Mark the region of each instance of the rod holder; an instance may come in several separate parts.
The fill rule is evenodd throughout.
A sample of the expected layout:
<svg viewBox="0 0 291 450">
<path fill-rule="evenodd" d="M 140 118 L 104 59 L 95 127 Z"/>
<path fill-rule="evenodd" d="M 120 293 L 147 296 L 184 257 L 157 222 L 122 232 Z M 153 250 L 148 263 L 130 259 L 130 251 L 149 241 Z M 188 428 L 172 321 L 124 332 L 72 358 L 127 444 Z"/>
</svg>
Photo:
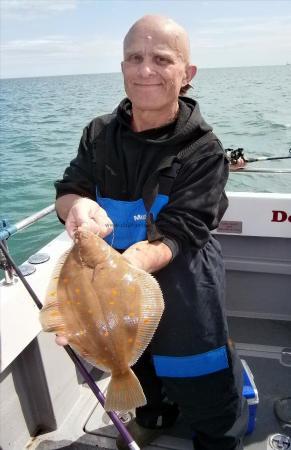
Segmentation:
<svg viewBox="0 0 291 450">
<path fill-rule="evenodd" d="M 0 267 L 4 272 L 5 280 L 5 284 L 7 285 L 11 285 L 17 282 L 17 278 L 15 277 L 12 265 L 11 265 L 1 248 L 0 249 Z M 9 252 L 7 242 L 8 241 L 4 240 L 3 245 L 8 254 Z"/>
</svg>

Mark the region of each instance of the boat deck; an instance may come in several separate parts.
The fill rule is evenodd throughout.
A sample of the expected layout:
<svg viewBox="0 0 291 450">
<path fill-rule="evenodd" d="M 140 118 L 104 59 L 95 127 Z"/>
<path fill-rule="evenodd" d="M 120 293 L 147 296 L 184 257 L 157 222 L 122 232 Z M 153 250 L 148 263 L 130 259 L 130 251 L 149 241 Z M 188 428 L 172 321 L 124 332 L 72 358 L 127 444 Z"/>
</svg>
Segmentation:
<svg viewBox="0 0 291 450">
<path fill-rule="evenodd" d="M 253 347 L 240 343 L 238 349 L 242 359 L 246 360 L 254 376 L 256 386 L 259 393 L 259 404 L 257 408 L 256 424 L 254 432 L 245 438 L 245 450 L 263 450 L 275 448 L 270 446 L 268 442 L 271 435 L 279 433 L 291 438 L 291 425 L 282 422 L 275 416 L 274 407 L 276 400 L 290 396 L 290 366 L 282 364 L 277 350 L 278 346 L 268 347 L 259 344 Z M 89 389 L 83 384 L 83 392 L 78 403 L 61 428 L 54 432 L 39 436 L 30 442 L 26 448 L 33 450 L 52 450 L 61 449 L 88 450 L 99 448 L 105 450 L 111 450 L 116 449 L 115 442 L 117 432 L 101 405 L 93 398 Z M 178 420 L 177 425 L 167 434 L 156 439 L 151 446 L 146 447 L 147 450 L 193 450 L 189 434 Z M 243 331 L 245 323 L 240 319 L 236 318 L 230 321 L 230 329 L 235 328 L 238 337 Z M 290 323 L 279 323 L 281 333 L 284 329 L 284 337 L 290 341 L 291 333 Z M 108 383 L 108 376 L 102 376 L 98 383 L 103 392 L 106 392 L 106 387 Z M 252 323 L 248 320 L 250 335 L 253 343 L 257 320 Z M 271 323 L 265 323 L 265 333 L 268 337 L 271 328 L 275 324 Z M 131 414 L 129 413 L 123 417 L 125 421 L 131 418 Z M 278 449 L 291 448 L 278 445 Z"/>
</svg>

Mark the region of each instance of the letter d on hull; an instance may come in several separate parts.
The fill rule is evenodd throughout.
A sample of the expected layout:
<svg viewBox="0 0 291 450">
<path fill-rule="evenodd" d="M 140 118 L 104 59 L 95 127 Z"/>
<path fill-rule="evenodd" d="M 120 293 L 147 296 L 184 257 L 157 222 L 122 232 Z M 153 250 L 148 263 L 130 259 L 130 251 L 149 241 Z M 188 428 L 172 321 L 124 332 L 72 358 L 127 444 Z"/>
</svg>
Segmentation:
<svg viewBox="0 0 291 450">
<path fill-rule="evenodd" d="M 287 220 L 288 216 L 286 212 L 284 211 L 277 210 L 273 210 L 272 213 L 273 213 L 272 222 L 285 222 Z"/>
</svg>

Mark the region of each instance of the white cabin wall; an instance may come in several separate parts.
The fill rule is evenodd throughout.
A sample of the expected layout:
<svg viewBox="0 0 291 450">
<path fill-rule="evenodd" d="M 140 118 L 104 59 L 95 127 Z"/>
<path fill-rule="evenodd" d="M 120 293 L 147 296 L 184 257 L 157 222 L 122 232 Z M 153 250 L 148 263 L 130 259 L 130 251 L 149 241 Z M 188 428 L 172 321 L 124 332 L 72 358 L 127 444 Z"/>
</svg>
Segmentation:
<svg viewBox="0 0 291 450">
<path fill-rule="evenodd" d="M 22 410 L 20 400 L 14 386 L 13 373 L 16 370 L 17 362 L 15 361 L 0 375 L 0 397 L 1 401 L 0 420 L 0 441 L 1 449 L 6 450 L 18 450 L 24 448 L 24 445 L 28 440 L 30 436 Z"/>
<path fill-rule="evenodd" d="M 79 378 L 75 366 L 68 355 L 62 347 L 58 346 L 55 342 L 55 337 L 53 334 L 41 332 L 37 337 L 43 370 L 43 377 L 46 381 L 46 386 L 47 392 L 53 406 L 53 413 L 57 427 L 61 424 L 68 414 L 79 397 L 80 391 Z"/>
<path fill-rule="evenodd" d="M 51 431 L 57 429 L 67 417 L 80 395 L 80 382 L 74 365 L 64 350 L 55 344 L 53 335 L 41 332 L 9 366 L 1 375 L 0 384 L 1 409 L 0 416 L 0 450 L 18 450 L 23 449 L 31 437 L 42 431 Z"/>
<path fill-rule="evenodd" d="M 221 243 L 226 269 L 226 303 L 227 311 L 229 316 L 281 320 L 291 320 L 291 304 L 290 300 L 291 284 L 291 239 L 283 238 L 273 238 L 250 236 L 242 236 L 218 235 L 214 235 Z"/>
</svg>

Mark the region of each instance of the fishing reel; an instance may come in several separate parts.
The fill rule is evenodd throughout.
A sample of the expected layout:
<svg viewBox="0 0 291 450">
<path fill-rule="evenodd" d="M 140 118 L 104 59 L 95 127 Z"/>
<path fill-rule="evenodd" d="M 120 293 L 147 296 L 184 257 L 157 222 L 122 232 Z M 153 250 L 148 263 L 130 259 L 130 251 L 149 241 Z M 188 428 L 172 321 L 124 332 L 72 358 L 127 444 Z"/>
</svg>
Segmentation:
<svg viewBox="0 0 291 450">
<path fill-rule="evenodd" d="M 239 148 L 235 149 L 228 148 L 224 150 L 228 153 L 227 154 L 228 158 L 231 164 L 237 164 L 239 159 L 241 158 L 242 160 L 246 162 L 247 161 L 244 156 L 244 150 L 243 148 Z"/>
<path fill-rule="evenodd" d="M 271 160 L 275 160 L 290 159 L 291 157 L 291 147 L 289 150 L 289 156 L 276 156 L 264 157 L 266 156 L 260 157 L 254 157 L 256 158 L 250 157 L 245 157 L 244 154 L 244 150 L 243 148 L 239 148 L 235 149 L 227 148 L 225 150 L 230 163 L 233 164 L 237 164 L 239 159 L 241 159 L 245 162 L 249 163 L 254 162 Z"/>
</svg>

